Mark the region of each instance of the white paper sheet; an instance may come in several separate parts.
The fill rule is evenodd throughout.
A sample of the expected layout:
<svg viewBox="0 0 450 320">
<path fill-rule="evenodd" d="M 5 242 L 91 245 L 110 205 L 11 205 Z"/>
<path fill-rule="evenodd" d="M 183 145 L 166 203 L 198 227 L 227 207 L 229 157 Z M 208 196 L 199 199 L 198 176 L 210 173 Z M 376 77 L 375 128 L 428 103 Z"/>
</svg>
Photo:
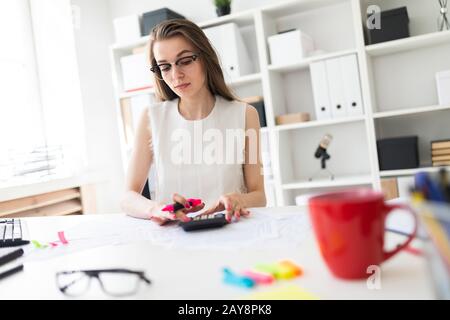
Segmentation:
<svg viewBox="0 0 450 320">
<path fill-rule="evenodd" d="M 126 216 L 119 216 L 111 219 L 87 221 L 63 231 L 69 244 L 40 249 L 29 246 L 26 251 L 25 261 L 47 259 L 59 255 L 102 246 L 125 244 L 140 241 L 148 241 L 153 244 L 171 248 L 182 248 L 191 250 L 206 249 L 234 250 L 247 247 L 258 248 L 298 246 L 309 232 L 310 224 L 307 215 L 297 209 L 271 212 L 270 208 L 252 208 L 249 218 L 241 218 L 239 222 L 229 224 L 219 229 L 210 229 L 191 232 L 186 232 L 176 224 L 161 226 L 151 221 L 138 219 Z M 42 243 L 58 240 L 57 234 L 51 239 L 36 239 Z"/>
</svg>

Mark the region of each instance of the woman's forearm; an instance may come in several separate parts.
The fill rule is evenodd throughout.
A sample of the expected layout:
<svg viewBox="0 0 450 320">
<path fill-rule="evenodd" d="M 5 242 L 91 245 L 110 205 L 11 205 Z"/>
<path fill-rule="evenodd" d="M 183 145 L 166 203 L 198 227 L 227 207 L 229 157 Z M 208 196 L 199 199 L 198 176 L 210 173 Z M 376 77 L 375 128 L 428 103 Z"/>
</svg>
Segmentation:
<svg viewBox="0 0 450 320">
<path fill-rule="evenodd" d="M 245 208 L 258 207 L 265 207 L 266 205 L 266 199 L 265 194 L 263 190 L 259 190 L 257 191 L 253 191 L 248 193 L 240 194 L 240 197 L 242 202 L 245 207 Z"/>
<path fill-rule="evenodd" d="M 158 209 L 159 205 L 156 201 L 150 200 L 144 197 L 138 193 L 134 191 L 127 191 L 124 196 L 121 202 L 121 207 L 124 212 L 129 215 L 137 218 L 150 219 L 154 212 Z"/>
</svg>

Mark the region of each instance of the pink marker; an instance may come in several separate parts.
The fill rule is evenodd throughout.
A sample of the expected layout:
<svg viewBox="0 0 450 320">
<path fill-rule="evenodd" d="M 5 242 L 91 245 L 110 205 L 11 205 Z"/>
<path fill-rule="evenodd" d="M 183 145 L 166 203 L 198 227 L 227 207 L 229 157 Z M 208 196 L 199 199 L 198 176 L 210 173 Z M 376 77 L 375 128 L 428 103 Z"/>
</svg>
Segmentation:
<svg viewBox="0 0 450 320">
<path fill-rule="evenodd" d="M 258 284 L 270 284 L 275 281 L 274 276 L 268 273 L 265 273 L 257 271 L 249 270 L 247 270 L 242 273 L 245 276 L 250 278 Z"/>
<path fill-rule="evenodd" d="M 167 205 L 162 209 L 162 211 L 175 212 L 178 210 L 185 208 L 183 205 L 177 202 L 176 203 Z M 203 200 L 194 198 L 188 198 L 187 201 L 191 207 L 194 207 L 201 204 Z"/>
</svg>

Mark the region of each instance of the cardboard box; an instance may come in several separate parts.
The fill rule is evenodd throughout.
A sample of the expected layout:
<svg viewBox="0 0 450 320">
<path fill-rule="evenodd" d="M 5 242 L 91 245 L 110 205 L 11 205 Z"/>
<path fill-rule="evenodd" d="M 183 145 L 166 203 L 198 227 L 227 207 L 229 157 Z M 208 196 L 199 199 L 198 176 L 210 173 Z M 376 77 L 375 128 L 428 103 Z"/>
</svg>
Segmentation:
<svg viewBox="0 0 450 320">
<path fill-rule="evenodd" d="M 305 122 L 310 121 L 310 114 L 301 112 L 301 113 L 286 114 L 284 115 L 276 116 L 275 122 L 278 125 L 293 123 Z"/>
<path fill-rule="evenodd" d="M 389 200 L 400 197 L 399 196 L 399 194 L 397 180 L 396 178 L 387 178 L 385 179 L 381 179 L 381 187 L 385 197 L 385 200 Z"/>
</svg>

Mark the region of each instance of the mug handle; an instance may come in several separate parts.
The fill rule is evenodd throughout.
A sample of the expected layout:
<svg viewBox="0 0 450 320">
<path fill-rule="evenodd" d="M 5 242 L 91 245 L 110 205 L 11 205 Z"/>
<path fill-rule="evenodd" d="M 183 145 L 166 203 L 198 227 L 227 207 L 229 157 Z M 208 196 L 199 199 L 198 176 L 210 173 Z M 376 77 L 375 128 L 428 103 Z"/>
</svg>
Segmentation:
<svg viewBox="0 0 450 320">
<path fill-rule="evenodd" d="M 417 228 L 418 226 L 416 214 L 410 206 L 403 204 L 385 204 L 385 206 L 387 210 L 387 214 L 391 213 L 394 209 L 402 209 L 407 211 L 410 212 L 413 217 L 414 221 L 414 229 L 412 233 L 408 238 L 403 244 L 399 244 L 396 248 L 390 251 L 383 251 L 383 261 L 385 261 L 407 247 L 415 237 L 417 232 Z"/>
</svg>

